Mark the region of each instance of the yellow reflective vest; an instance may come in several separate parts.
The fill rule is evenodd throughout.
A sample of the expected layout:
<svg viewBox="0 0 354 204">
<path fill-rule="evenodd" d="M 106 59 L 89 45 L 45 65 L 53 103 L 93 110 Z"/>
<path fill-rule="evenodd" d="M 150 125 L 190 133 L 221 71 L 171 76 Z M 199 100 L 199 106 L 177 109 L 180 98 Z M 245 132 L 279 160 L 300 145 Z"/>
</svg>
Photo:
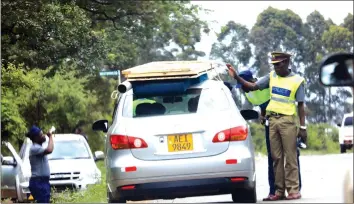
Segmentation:
<svg viewBox="0 0 354 204">
<path fill-rule="evenodd" d="M 296 102 L 295 98 L 296 92 L 301 84 L 304 80 L 304 78 L 298 75 L 294 75 L 289 77 L 281 77 L 276 74 L 273 70 L 270 74 L 270 81 L 269 86 L 270 94 L 271 98 L 266 110 L 268 111 L 286 115 L 296 115 L 297 113 L 296 106 Z"/>
<path fill-rule="evenodd" d="M 268 89 L 262 89 L 264 90 L 260 90 L 247 92 L 245 94 L 246 97 L 250 103 L 256 106 L 260 105 L 270 100 L 270 90 Z"/>
</svg>

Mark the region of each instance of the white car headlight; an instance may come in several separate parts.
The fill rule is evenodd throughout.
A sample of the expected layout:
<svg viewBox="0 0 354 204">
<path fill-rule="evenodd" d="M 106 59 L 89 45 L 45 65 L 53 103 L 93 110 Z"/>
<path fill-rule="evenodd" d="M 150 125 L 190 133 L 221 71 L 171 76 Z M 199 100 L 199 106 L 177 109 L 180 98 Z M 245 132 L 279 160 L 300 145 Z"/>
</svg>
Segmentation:
<svg viewBox="0 0 354 204">
<path fill-rule="evenodd" d="M 95 184 L 100 182 L 101 180 L 101 172 L 98 170 L 94 170 L 96 171 L 86 172 L 81 172 L 79 179 L 79 181 L 82 181 L 88 184 Z"/>
</svg>

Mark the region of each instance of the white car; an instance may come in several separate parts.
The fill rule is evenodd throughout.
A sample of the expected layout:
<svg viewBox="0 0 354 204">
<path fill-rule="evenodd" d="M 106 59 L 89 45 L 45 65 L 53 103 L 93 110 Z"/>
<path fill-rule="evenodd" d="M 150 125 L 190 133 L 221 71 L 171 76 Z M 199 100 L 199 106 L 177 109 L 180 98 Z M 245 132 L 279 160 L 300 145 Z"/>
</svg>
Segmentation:
<svg viewBox="0 0 354 204">
<path fill-rule="evenodd" d="M 89 184 L 96 184 L 101 182 L 101 173 L 96 164 L 95 161 L 105 158 L 102 151 L 96 151 L 94 157 L 86 140 L 83 136 L 76 134 L 55 134 L 54 141 L 54 151 L 48 155 L 50 170 L 50 183 L 58 192 L 66 189 L 75 190 L 85 190 Z M 8 188 L 7 192 L 13 200 L 15 199 L 21 202 L 23 201 L 30 200 L 30 192 L 28 187 L 31 174 L 31 169 L 29 159 L 29 150 L 32 143 L 30 139 L 26 139 L 20 150 L 19 156 L 9 142 L 2 142 L 8 147 L 14 158 L 4 158 L 4 162 L 2 164 L 2 169 L 6 171 L 2 171 L 2 182 L 1 188 Z M 47 142 L 42 145 L 47 147 Z M 7 195 L 2 194 L 4 199 Z M 13 192 L 9 192 L 11 188 Z"/>
<path fill-rule="evenodd" d="M 344 116 L 341 124 L 338 124 L 339 128 L 339 137 L 340 151 L 341 153 L 345 153 L 347 149 L 351 149 L 353 146 L 353 112 L 349 113 L 344 115 Z"/>
</svg>

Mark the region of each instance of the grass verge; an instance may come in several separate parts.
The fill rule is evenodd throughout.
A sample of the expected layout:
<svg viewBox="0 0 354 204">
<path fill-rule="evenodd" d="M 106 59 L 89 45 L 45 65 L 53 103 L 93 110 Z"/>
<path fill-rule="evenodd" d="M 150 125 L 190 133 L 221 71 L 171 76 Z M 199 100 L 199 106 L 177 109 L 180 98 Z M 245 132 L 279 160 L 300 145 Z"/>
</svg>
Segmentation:
<svg viewBox="0 0 354 204">
<path fill-rule="evenodd" d="M 55 203 L 107 203 L 106 196 L 106 172 L 105 168 L 104 163 L 103 161 L 99 161 L 98 160 L 97 165 L 100 170 L 102 174 L 101 182 L 100 184 L 92 185 L 87 188 L 87 190 L 80 192 L 75 192 L 65 191 L 61 193 L 52 193 L 52 202 Z"/>
</svg>

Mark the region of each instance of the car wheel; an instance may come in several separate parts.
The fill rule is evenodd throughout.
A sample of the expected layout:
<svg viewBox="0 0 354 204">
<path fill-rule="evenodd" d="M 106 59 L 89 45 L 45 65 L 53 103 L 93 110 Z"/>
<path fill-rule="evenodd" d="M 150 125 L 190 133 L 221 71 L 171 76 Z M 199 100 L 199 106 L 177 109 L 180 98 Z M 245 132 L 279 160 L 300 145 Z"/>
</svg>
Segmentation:
<svg viewBox="0 0 354 204">
<path fill-rule="evenodd" d="M 232 199 L 234 203 L 256 203 L 257 201 L 256 188 L 251 188 L 253 189 L 238 189 L 233 193 L 232 194 Z"/>
<path fill-rule="evenodd" d="M 345 145 L 341 144 L 340 147 L 340 153 L 346 153 L 346 149 Z"/>
<path fill-rule="evenodd" d="M 126 203 L 126 199 L 122 198 L 122 197 L 118 199 L 114 198 L 111 193 L 108 192 L 108 189 L 107 191 L 107 202 L 110 203 Z"/>
</svg>

